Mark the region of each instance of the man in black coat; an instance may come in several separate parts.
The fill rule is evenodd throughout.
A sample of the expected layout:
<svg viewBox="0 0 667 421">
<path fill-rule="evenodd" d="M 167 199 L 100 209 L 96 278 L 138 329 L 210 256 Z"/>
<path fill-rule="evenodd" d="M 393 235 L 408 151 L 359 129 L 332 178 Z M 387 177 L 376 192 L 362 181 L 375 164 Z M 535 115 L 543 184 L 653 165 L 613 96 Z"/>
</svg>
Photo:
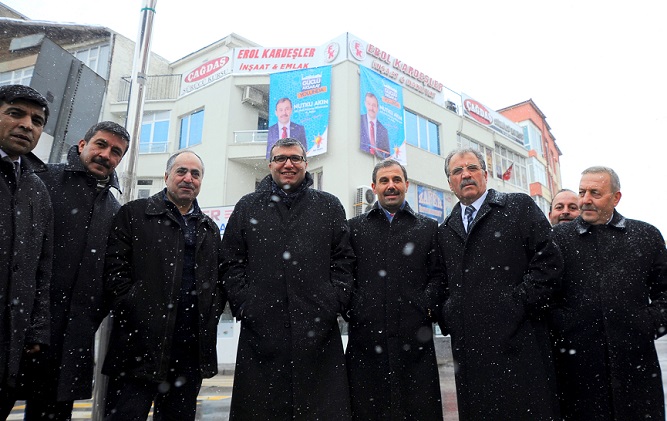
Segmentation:
<svg viewBox="0 0 667 421">
<path fill-rule="evenodd" d="M 204 164 L 197 154 L 185 149 L 169 157 L 165 174 L 166 189 L 149 198 L 134 200 L 122 206 L 115 217 L 107 248 L 105 268 L 105 291 L 113 302 L 112 309 L 113 324 L 110 335 L 108 350 L 102 372 L 109 376 L 105 409 L 106 421 L 145 420 L 154 401 L 154 420 L 194 420 L 196 415 L 196 399 L 203 379 L 217 374 L 216 338 L 218 321 L 226 300 L 219 281 L 220 234 L 218 226 L 202 212 L 196 201 L 204 174 Z"/>
<path fill-rule="evenodd" d="M 123 127 L 113 122 L 107 121 L 93 125 L 78 143 L 70 148 L 66 163 L 47 164 L 48 170 L 39 174 L 49 191 L 54 213 L 54 247 L 53 274 L 51 282 L 51 338 L 49 347 L 31 368 L 31 378 L 27 385 L 27 400 L 25 415 L 27 420 L 67 420 L 71 418 L 73 400 L 91 398 L 94 366 L 94 346 L 95 332 L 108 310 L 103 301 L 103 281 L 104 257 L 111 223 L 120 205 L 109 189 L 120 190 L 115 169 L 129 147 L 129 134 Z"/>
<path fill-rule="evenodd" d="M 347 374 L 337 317 L 348 305 L 353 283 L 352 270 L 354 255 L 349 243 L 349 230 L 342 205 L 334 195 L 311 188 L 313 179 L 307 171 L 306 152 L 298 139 L 279 139 L 271 151 L 270 173 L 258 186 L 256 192 L 246 195 L 237 203 L 224 233 L 223 242 L 224 263 L 226 268 L 224 280 L 233 314 L 241 323 L 230 415 L 230 420 L 349 420 L 351 416 Z"/>
<path fill-rule="evenodd" d="M 551 227 L 545 215 L 528 195 L 516 193 L 506 194 L 487 188 L 487 171 L 483 155 L 476 149 L 453 150 L 445 160 L 445 171 L 451 188 L 460 201 L 439 228 L 439 241 L 446 270 L 447 297 L 443 306 L 441 325 L 443 332 L 451 334 L 453 355 L 456 366 L 456 384 L 460 420 L 557 420 L 559 412 L 551 346 L 545 311 L 556 291 L 563 266 L 562 256 L 551 238 Z"/>
<path fill-rule="evenodd" d="M 5 419 L 9 415 L 17 397 L 16 392 L 21 381 L 19 373 L 25 371 L 21 368 L 49 345 L 49 283 L 51 278 L 53 229 L 52 209 L 46 187 L 35 173 L 45 170 L 45 165 L 31 152 L 36 146 L 46 123 L 49 113 L 46 99 L 34 89 L 21 85 L 7 85 L 0 88 L 0 419 Z"/>
<path fill-rule="evenodd" d="M 567 420 L 665 420 L 665 414 L 661 370 L 653 341 L 667 332 L 667 252 L 664 239 L 657 228 L 644 222 L 625 218 L 614 209 L 621 199 L 619 177 L 610 167 L 590 167 L 582 173 L 579 190 L 580 216 L 570 223 L 554 227 L 556 243 L 561 247 L 565 262 L 560 298 L 552 312 L 553 335 L 556 341 L 555 356 L 562 415 Z"/>
<path fill-rule="evenodd" d="M 349 340 L 346 352 L 353 418 L 360 421 L 381 420 L 399 420 L 442 421 L 443 415 L 432 327 L 441 298 L 443 279 L 437 239 L 438 224 L 436 220 L 417 214 L 404 199 L 409 185 L 405 168 L 395 160 L 387 159 L 377 164 L 372 172 L 372 188 L 379 198 L 370 211 L 350 220 L 351 242 L 357 260 L 355 270 L 355 290 L 349 312 Z"/>
</svg>

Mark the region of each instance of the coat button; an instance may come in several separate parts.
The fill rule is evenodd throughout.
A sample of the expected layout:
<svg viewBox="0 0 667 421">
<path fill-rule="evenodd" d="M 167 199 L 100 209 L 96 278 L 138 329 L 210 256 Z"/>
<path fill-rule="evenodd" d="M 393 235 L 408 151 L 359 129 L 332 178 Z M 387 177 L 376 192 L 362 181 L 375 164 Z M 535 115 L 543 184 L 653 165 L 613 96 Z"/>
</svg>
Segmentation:
<svg viewBox="0 0 667 421">
<path fill-rule="evenodd" d="M 290 326 L 290 322 L 285 322 L 284 325 L 285 328 L 289 328 Z"/>
</svg>

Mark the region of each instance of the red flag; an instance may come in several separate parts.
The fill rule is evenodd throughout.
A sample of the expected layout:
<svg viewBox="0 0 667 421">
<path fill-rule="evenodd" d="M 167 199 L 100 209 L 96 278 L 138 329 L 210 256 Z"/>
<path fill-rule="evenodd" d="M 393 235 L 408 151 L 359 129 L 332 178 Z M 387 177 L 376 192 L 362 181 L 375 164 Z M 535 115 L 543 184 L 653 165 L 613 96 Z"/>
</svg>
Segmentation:
<svg viewBox="0 0 667 421">
<path fill-rule="evenodd" d="M 507 170 L 503 173 L 502 178 L 505 182 L 506 181 L 510 180 L 511 176 L 512 176 L 513 164 L 514 163 L 512 163 Z"/>
</svg>

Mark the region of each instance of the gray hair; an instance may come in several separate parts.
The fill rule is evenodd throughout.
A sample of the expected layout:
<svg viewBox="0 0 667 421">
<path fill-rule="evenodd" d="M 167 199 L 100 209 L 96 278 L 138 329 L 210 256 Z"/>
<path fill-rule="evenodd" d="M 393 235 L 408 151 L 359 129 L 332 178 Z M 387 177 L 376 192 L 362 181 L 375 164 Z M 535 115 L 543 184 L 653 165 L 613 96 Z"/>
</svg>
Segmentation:
<svg viewBox="0 0 667 421">
<path fill-rule="evenodd" d="M 406 168 L 396 160 L 389 158 L 383 160 L 376 164 L 373 170 L 372 175 L 372 181 L 375 185 L 376 181 L 377 173 L 380 169 L 385 168 L 392 166 L 399 166 L 403 173 L 405 181 L 408 181 L 408 178 Z"/>
<path fill-rule="evenodd" d="M 449 165 L 452 158 L 457 155 L 462 155 L 468 153 L 474 154 L 477 158 L 480 164 L 482 170 L 486 172 L 486 165 L 484 157 L 480 151 L 470 148 L 462 148 L 460 149 L 456 149 L 449 153 L 445 159 L 444 170 L 446 175 L 448 179 L 450 178 Z"/>
<path fill-rule="evenodd" d="M 612 168 L 604 166 L 592 166 L 582 171 L 581 175 L 588 174 L 594 174 L 605 173 L 610 176 L 612 193 L 620 192 L 621 187 L 620 180 L 616 172 Z"/>
<path fill-rule="evenodd" d="M 202 177 L 204 174 L 204 164 L 202 159 L 199 155 L 192 151 L 188 149 L 184 149 L 178 151 L 171 156 L 169 158 L 166 165 L 166 172 L 168 175 L 171 171 L 174 165 L 175 159 L 180 155 L 184 153 L 190 153 L 196 156 L 199 160 L 201 164 L 202 168 Z"/>
</svg>

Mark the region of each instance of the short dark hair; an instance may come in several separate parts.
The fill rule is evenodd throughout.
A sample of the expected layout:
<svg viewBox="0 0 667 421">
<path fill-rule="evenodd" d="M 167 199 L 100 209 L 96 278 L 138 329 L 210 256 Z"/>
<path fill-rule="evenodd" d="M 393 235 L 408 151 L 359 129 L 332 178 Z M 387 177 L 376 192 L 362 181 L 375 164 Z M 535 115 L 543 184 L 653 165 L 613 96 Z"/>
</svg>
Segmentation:
<svg viewBox="0 0 667 421">
<path fill-rule="evenodd" d="M 406 168 L 396 160 L 389 158 L 383 160 L 376 164 L 373 170 L 372 175 L 372 181 L 374 185 L 376 183 L 377 173 L 380 169 L 385 168 L 392 166 L 399 166 L 403 173 L 405 181 L 408 181 L 408 178 Z"/>
<path fill-rule="evenodd" d="M 270 149 L 269 157 L 272 158 L 272 154 L 275 147 L 290 147 L 298 145 L 301 149 L 303 153 L 303 157 L 306 158 L 306 151 L 302 143 L 298 140 L 294 138 L 288 138 L 290 137 L 277 140 L 275 144 Z"/>
<path fill-rule="evenodd" d="M 481 152 L 475 149 L 469 148 L 462 148 L 460 149 L 456 149 L 450 152 L 447 156 L 445 160 L 444 169 L 446 175 L 448 179 L 450 178 L 449 167 L 450 162 L 453 157 L 457 155 L 462 155 L 468 153 L 474 154 L 477 158 L 480 164 L 482 170 L 486 172 L 486 164 L 483 156 Z"/>
<path fill-rule="evenodd" d="M 174 165 L 175 159 L 180 155 L 184 153 L 190 153 L 194 155 L 200 160 L 202 167 L 202 177 L 204 174 L 204 163 L 201 157 L 197 154 L 191 150 L 187 149 L 183 149 L 178 151 L 169 157 L 166 166 L 166 172 L 168 175 L 171 171 Z"/>
<path fill-rule="evenodd" d="M 114 122 L 110 121 L 104 121 L 96 124 L 89 128 L 84 137 L 87 144 L 98 131 L 103 131 L 111 133 L 125 140 L 129 145 L 130 141 L 130 136 L 126 129 L 122 126 Z"/>
<path fill-rule="evenodd" d="M 276 103 L 275 109 L 276 108 L 277 110 L 277 107 L 280 103 L 285 102 L 289 102 L 290 106 L 290 108 L 293 108 L 293 105 L 291 100 L 287 97 L 282 97 L 284 98 L 280 98 Z"/>
<path fill-rule="evenodd" d="M 550 209 L 553 210 L 553 204 L 555 199 L 557 195 L 563 192 L 568 192 L 572 193 L 576 195 L 577 193 L 569 189 L 565 188 L 561 189 L 553 196 L 550 206 Z"/>
<path fill-rule="evenodd" d="M 45 116 L 44 123 L 45 125 L 49 116 L 49 109 L 47 100 L 44 96 L 29 86 L 16 84 L 14 85 L 6 85 L 0 87 L 0 105 L 7 103 L 12 103 L 18 100 L 28 102 L 34 104 L 43 108 Z"/>
</svg>

